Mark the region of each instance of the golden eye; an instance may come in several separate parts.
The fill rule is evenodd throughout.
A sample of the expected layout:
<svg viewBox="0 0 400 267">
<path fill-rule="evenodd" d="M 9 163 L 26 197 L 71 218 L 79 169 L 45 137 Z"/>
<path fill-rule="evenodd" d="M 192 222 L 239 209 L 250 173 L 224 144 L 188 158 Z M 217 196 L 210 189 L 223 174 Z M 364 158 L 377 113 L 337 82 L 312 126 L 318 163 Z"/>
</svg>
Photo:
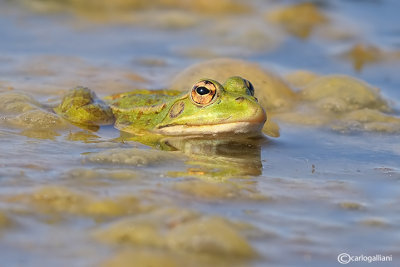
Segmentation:
<svg viewBox="0 0 400 267">
<path fill-rule="evenodd" d="M 214 98 L 216 94 L 216 87 L 212 82 L 207 80 L 203 80 L 196 83 L 193 87 L 191 91 L 191 98 L 194 103 L 200 105 L 204 106 L 210 104 Z"/>
<path fill-rule="evenodd" d="M 244 79 L 246 85 L 252 97 L 253 95 L 254 97 L 254 88 L 253 86 L 248 80 Z"/>
</svg>

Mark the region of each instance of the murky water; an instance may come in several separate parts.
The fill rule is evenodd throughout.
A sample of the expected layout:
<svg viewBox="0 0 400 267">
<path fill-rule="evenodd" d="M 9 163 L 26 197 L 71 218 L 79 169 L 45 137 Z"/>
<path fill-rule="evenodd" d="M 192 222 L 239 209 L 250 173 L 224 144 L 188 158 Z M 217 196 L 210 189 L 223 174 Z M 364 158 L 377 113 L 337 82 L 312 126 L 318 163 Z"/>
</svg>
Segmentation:
<svg viewBox="0 0 400 267">
<path fill-rule="evenodd" d="M 5 266 L 303 266 L 339 265 L 336 257 L 343 252 L 353 256 L 391 256 L 392 261 L 379 264 L 398 267 L 400 260 L 400 202 L 399 198 L 400 160 L 399 78 L 400 54 L 399 4 L 395 1 L 317 1 L 313 4 L 302 4 L 298 1 L 200 1 L 190 4 L 186 1 L 96 1 L 21 1 L 0 2 L 0 176 L 0 259 Z M 89 87 L 101 97 L 135 88 L 156 89 L 172 87 L 184 91 L 198 78 L 207 77 L 222 81 L 230 75 L 243 75 L 255 85 L 257 97 L 267 110 L 271 121 L 263 130 L 270 135 L 277 135 L 276 122 L 280 128 L 280 138 L 245 139 L 229 136 L 217 138 L 166 137 L 156 143 L 142 142 L 109 126 L 96 130 L 78 128 L 49 111 L 68 89 L 81 85 Z"/>
</svg>

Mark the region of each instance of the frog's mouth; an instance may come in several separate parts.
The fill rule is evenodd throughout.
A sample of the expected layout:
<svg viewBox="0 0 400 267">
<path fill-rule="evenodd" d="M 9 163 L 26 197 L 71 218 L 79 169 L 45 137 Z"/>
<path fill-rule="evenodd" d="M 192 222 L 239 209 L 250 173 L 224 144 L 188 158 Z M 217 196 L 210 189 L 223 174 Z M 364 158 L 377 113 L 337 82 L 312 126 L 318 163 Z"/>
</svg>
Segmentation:
<svg viewBox="0 0 400 267">
<path fill-rule="evenodd" d="M 165 135 L 188 135 L 211 134 L 222 134 L 226 133 L 239 134 L 260 134 L 263 126 L 266 120 L 266 114 L 262 109 L 255 112 L 254 116 L 250 119 L 245 121 L 233 121 L 228 117 L 214 124 L 191 124 L 179 125 L 173 124 L 160 126 L 153 130 L 154 132 Z"/>
<path fill-rule="evenodd" d="M 211 134 L 221 134 L 225 133 L 240 134 L 260 134 L 264 123 L 248 122 L 230 122 L 228 123 L 213 124 L 197 125 L 169 125 L 158 128 L 154 130 L 154 132 L 165 135 L 188 135 Z"/>
</svg>

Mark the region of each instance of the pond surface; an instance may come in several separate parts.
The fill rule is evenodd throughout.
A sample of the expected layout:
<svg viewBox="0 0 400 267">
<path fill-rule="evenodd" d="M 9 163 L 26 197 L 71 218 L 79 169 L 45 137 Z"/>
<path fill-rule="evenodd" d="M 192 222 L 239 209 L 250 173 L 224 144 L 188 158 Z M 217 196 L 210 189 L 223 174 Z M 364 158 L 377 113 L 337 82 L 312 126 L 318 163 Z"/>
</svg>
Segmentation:
<svg viewBox="0 0 400 267">
<path fill-rule="evenodd" d="M 379 263 L 386 266 L 398 266 L 400 261 L 400 123 L 399 114 L 400 92 L 400 21 L 398 17 L 399 4 L 396 0 L 368 1 L 312 1 L 306 4 L 295 1 L 200 1 L 190 4 L 186 1 L 96 1 L 0 1 L 0 149 L 0 258 L 5 266 L 302 266 L 340 265 L 336 259 L 341 252 L 353 256 L 390 256 L 391 261 Z M 227 75 L 242 75 L 254 84 L 260 100 L 267 110 L 271 128 L 264 128 L 265 133 L 276 136 L 278 123 L 280 136 L 246 139 L 236 136 L 214 137 L 165 137 L 158 144 L 142 142 L 107 125 L 96 129 L 85 129 L 72 125 L 50 111 L 49 107 L 56 105 L 68 90 L 78 85 L 89 87 L 101 97 L 138 88 L 149 89 L 170 88 L 185 90 L 192 80 L 210 76 L 223 82 Z M 278 85 L 271 87 L 264 85 L 272 81 Z"/>
</svg>

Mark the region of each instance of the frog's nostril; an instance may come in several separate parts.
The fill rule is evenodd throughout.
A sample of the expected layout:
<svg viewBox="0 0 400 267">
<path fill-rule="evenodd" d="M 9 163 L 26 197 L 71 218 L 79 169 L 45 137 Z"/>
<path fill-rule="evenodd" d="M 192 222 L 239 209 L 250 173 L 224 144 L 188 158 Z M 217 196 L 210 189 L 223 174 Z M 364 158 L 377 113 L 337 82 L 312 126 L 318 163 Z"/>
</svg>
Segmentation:
<svg viewBox="0 0 400 267">
<path fill-rule="evenodd" d="M 237 97 L 235 100 L 239 102 L 241 102 L 246 98 L 242 97 Z"/>
</svg>

